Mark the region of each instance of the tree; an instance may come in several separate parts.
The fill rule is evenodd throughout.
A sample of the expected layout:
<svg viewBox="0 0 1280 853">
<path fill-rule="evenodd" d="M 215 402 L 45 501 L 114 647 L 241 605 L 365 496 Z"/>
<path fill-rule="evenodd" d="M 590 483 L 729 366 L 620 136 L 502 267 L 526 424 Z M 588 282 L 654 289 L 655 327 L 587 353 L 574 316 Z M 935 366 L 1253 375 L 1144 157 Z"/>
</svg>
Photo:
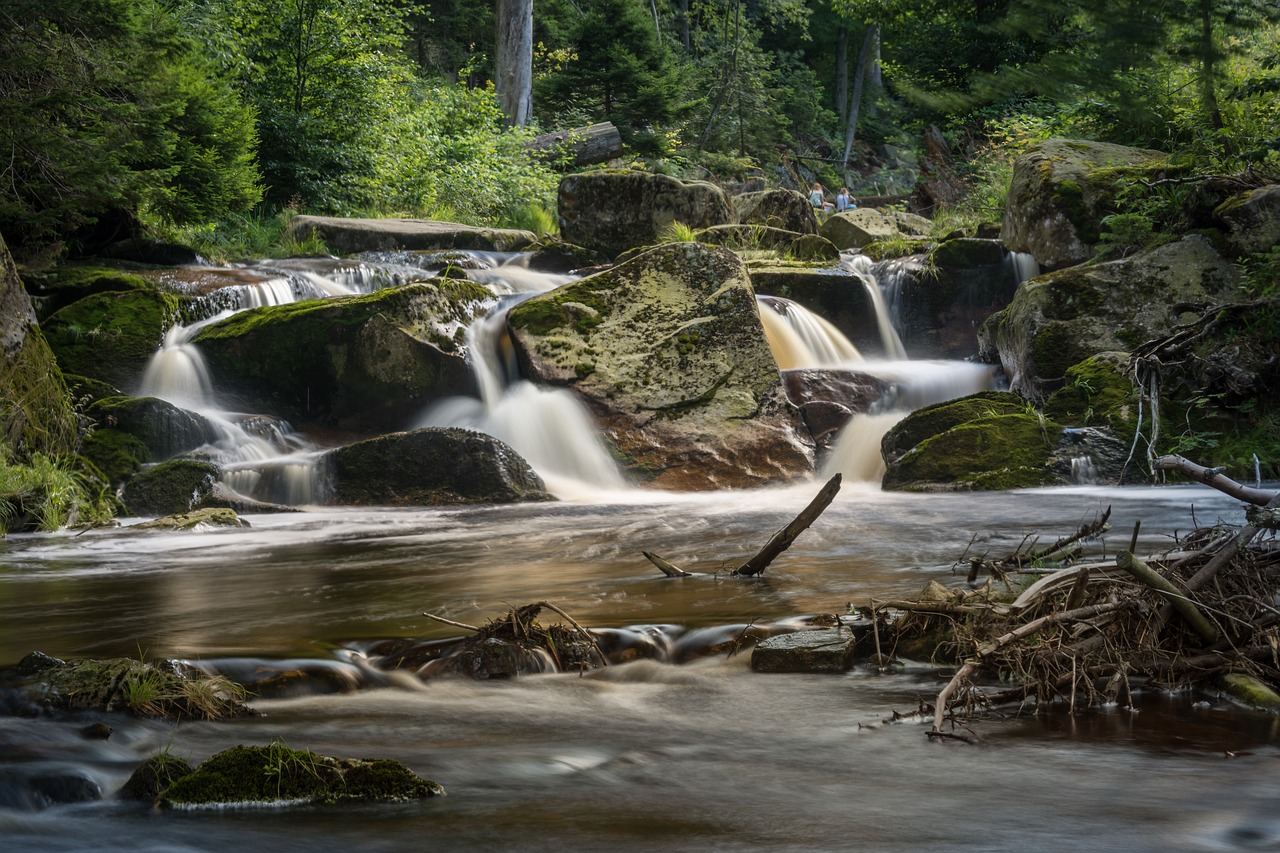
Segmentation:
<svg viewBox="0 0 1280 853">
<path fill-rule="evenodd" d="M 495 69 L 495 87 L 503 113 L 511 126 L 525 126 L 530 122 L 532 111 L 532 64 L 533 0 L 497 0 L 497 27 Z"/>
</svg>

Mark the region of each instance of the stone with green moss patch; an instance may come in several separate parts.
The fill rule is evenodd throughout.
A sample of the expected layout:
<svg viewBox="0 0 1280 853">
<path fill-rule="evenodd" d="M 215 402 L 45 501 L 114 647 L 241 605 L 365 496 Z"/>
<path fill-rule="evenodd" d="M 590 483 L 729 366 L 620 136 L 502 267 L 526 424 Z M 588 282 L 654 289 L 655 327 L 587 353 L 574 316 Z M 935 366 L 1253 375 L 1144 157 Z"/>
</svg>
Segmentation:
<svg viewBox="0 0 1280 853">
<path fill-rule="evenodd" d="M 152 291 L 133 290 L 124 292 L 100 293 L 86 297 L 60 310 L 44 323 L 45 334 L 62 370 L 126 388 L 137 382 L 148 362 L 161 344 L 165 330 L 175 322 L 180 304 L 179 296 Z"/>
<path fill-rule="evenodd" d="M 986 417 L 1015 414 L 1028 414 L 1031 406 L 1018 395 L 1009 392 L 985 391 L 957 399 L 930 405 L 919 409 L 893 426 L 882 438 L 881 451 L 886 462 L 893 462 L 927 439 L 968 422 Z"/>
<path fill-rule="evenodd" d="M 1124 370 L 1128 357 L 1128 353 L 1110 352 L 1092 356 L 1067 368 L 1065 372 L 1065 384 L 1046 401 L 1043 411 L 1047 417 L 1071 427 L 1107 426 L 1119 437 L 1131 437 L 1137 424 L 1138 390 Z"/>
<path fill-rule="evenodd" d="M 128 480 L 120 494 L 127 514 L 141 516 L 163 516 L 186 512 L 212 492 L 214 482 L 218 475 L 218 468 L 210 463 L 196 460 L 174 459 L 146 468 Z"/>
</svg>

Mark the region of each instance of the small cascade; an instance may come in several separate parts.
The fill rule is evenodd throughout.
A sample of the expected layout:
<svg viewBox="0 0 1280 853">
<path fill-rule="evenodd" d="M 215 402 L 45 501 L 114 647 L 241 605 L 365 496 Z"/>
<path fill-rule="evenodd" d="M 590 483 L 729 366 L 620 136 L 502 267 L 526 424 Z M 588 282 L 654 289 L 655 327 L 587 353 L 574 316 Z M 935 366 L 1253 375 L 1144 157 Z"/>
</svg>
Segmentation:
<svg viewBox="0 0 1280 853">
<path fill-rule="evenodd" d="M 875 313 L 877 324 L 886 358 L 891 359 L 907 359 L 906 350 L 895 327 L 875 272 L 875 264 L 871 259 L 861 255 L 842 255 L 841 265 L 861 281 L 866 291 Z"/>
<path fill-rule="evenodd" d="M 789 299 L 771 296 L 758 296 L 759 312 L 766 337 L 780 369 L 785 370 L 807 367 L 835 367 L 851 362 L 862 361 L 862 355 L 847 337 L 828 321 Z"/>
<path fill-rule="evenodd" d="M 140 394 L 165 400 L 183 408 L 195 410 L 209 405 L 212 398 L 212 385 L 207 367 L 201 354 L 192 341 L 201 328 L 231 315 L 231 311 L 224 311 L 212 317 L 189 325 L 174 324 L 166 333 L 161 346 L 149 361 L 141 381 Z"/>
<path fill-rule="evenodd" d="M 1004 262 L 1006 270 L 1006 276 L 1016 286 L 1040 274 L 1040 267 L 1034 256 L 1028 253 L 1010 251 L 1006 253 Z"/>
</svg>

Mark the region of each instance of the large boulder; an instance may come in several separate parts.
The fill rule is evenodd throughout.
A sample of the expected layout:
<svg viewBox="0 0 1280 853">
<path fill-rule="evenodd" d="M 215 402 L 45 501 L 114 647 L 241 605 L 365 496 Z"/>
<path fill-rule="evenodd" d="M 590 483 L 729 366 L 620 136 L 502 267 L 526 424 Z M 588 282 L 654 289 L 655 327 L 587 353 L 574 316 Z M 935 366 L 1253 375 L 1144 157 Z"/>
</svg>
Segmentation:
<svg viewBox="0 0 1280 853">
<path fill-rule="evenodd" d="M 633 171 L 603 171 L 571 175 L 562 179 L 558 192 L 558 211 L 561 234 L 565 240 L 615 257 L 629 248 L 654 244 L 663 230 L 677 222 L 695 229 L 734 223 L 733 212 L 723 192 L 713 184 L 702 182 L 683 182 L 667 176 Z"/>
<path fill-rule="evenodd" d="M 1045 270 L 1058 269 L 1080 263 L 1092 257 L 1094 244 L 1098 241 L 1102 218 L 1117 211 L 1113 208 L 1115 189 L 1122 178 L 1155 172 L 1164 167 L 1168 155 L 1158 151 L 1083 140 L 1049 139 L 1033 147 L 1015 162 L 1011 186 L 1006 200 L 1002 238 L 1010 250 L 1031 253 Z"/>
<path fill-rule="evenodd" d="M 77 437 L 77 423 L 69 396 L 53 354 L 36 320 L 35 312 L 5 243 L 0 236 L 0 443 L 24 454 L 31 452 L 66 453 L 74 449 Z"/>
<path fill-rule="evenodd" d="M 742 262 L 731 251 L 690 243 L 661 246 L 620 265 L 527 300 L 511 310 L 508 322 L 521 366 L 535 381 L 572 387 L 588 405 L 632 473 L 661 487 L 687 489 L 754 486 L 801 475 L 812 469 L 812 451 L 800 439 L 798 413 L 783 394 L 777 366 L 761 326 L 755 297 Z"/>
<path fill-rule="evenodd" d="M 145 469 L 129 479 L 122 490 L 121 497 L 127 514 L 138 516 L 162 516 L 186 513 L 198 505 L 213 492 L 218 470 L 213 464 L 198 460 L 179 459 L 163 462 Z"/>
<path fill-rule="evenodd" d="M 861 248 L 872 243 L 903 238 L 904 236 L 893 219 L 873 208 L 856 208 L 830 215 L 822 224 L 818 233 L 829 240 L 839 249 Z"/>
<path fill-rule="evenodd" d="M 1196 235 L 1117 261 L 1069 268 L 1039 276 L 1021 284 L 1009 307 L 993 315 L 980 329 L 980 348 L 985 358 L 1001 362 L 1013 390 L 1039 401 L 1062 385 L 1068 368 L 1090 356 L 1106 351 L 1125 351 L 1166 334 L 1184 318 L 1181 306 L 1218 300 L 1231 295 L 1239 283 L 1240 269 L 1217 254 L 1204 237 Z"/>
<path fill-rule="evenodd" d="M 215 441 L 220 437 L 214 425 L 204 417 L 154 397 L 139 398 L 120 396 L 112 396 L 93 403 L 85 413 L 96 425 L 83 444 L 83 454 L 97 466 L 110 483 L 118 484 L 140 468 L 143 463 L 162 461 Z"/>
<path fill-rule="evenodd" d="M 195 339 L 224 395 L 235 399 L 245 411 L 269 411 L 297 425 L 318 424 L 372 432 L 399 429 L 411 421 L 427 403 L 443 397 L 476 394 L 473 376 L 458 347 L 468 326 L 497 302 L 491 291 L 471 281 L 441 279 L 356 296 L 307 301 L 248 310 L 202 329 Z"/>
<path fill-rule="evenodd" d="M 38 316 L 42 321 L 58 311 L 88 296 L 104 293 L 155 289 L 155 285 L 139 272 L 124 270 L 99 264 L 74 264 L 54 267 L 50 269 L 29 274 L 24 281 Z"/>
<path fill-rule="evenodd" d="M 1228 245 L 1235 255 L 1244 255 L 1265 252 L 1280 244 L 1280 185 L 1271 185 L 1231 196 L 1214 210 L 1214 215 L 1226 228 Z"/>
<path fill-rule="evenodd" d="M 455 223 L 416 219 L 370 219 L 302 215 L 293 218 L 288 225 L 288 234 L 299 241 L 317 236 L 331 251 L 341 254 L 352 254 L 365 251 L 447 249 L 468 249 L 488 251 L 518 251 L 536 242 L 537 238 L 532 232 L 513 229 L 485 228 Z"/>
<path fill-rule="evenodd" d="M 543 481 L 520 455 L 500 440 L 484 434 L 456 428 L 426 428 L 369 439 L 330 451 L 323 459 L 331 485 L 333 502 L 346 505 L 421 506 L 473 503 L 504 503 L 549 500 Z"/>
<path fill-rule="evenodd" d="M 180 304 L 179 296 L 152 290 L 127 290 L 96 293 L 81 299 L 56 312 L 43 323 L 44 331 L 63 372 L 99 380 L 121 388 L 134 387 L 144 372 L 146 365 L 161 345 L 165 331 L 175 322 Z"/>
<path fill-rule="evenodd" d="M 813 207 L 805 196 L 797 191 L 786 189 L 775 189 L 734 195 L 730 200 L 739 223 L 758 225 L 794 232 L 813 234 L 818 233 L 818 221 Z"/>
</svg>

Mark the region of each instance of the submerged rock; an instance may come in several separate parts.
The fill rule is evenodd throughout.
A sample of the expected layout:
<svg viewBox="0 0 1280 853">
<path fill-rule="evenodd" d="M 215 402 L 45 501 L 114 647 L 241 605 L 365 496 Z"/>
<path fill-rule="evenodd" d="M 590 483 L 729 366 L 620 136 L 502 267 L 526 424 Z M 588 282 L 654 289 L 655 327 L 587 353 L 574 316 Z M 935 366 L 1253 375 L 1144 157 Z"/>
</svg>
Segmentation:
<svg viewBox="0 0 1280 853">
<path fill-rule="evenodd" d="M 484 434 L 457 428 L 427 428 L 381 436 L 333 450 L 322 457 L 331 478 L 333 503 L 353 505 L 422 506 L 470 503 L 502 503 L 551 500 L 541 479 L 518 453 L 499 440 Z"/>
<path fill-rule="evenodd" d="M 288 232 L 294 239 L 305 240 L 314 236 L 320 238 L 331 251 L 341 254 L 351 254 L 368 251 L 442 249 L 466 249 L 490 251 L 518 251 L 536 242 L 536 236 L 532 232 L 514 229 L 484 228 L 449 222 L 404 218 L 353 218 L 300 215 L 289 221 Z"/>
<path fill-rule="evenodd" d="M 759 642 L 752 651 L 751 666 L 754 671 L 774 673 L 805 672 L 843 672 L 852 666 L 857 649 L 857 640 L 853 634 L 841 628 L 802 631 L 770 637 Z"/>
<path fill-rule="evenodd" d="M 178 779 L 164 789 L 157 801 L 162 807 L 191 809 L 236 806 L 282 806 L 346 801 L 401 802 L 445 794 L 443 787 L 418 776 L 402 764 L 394 760 L 338 758 L 290 748 L 278 742 L 265 746 L 237 746 L 214 755 L 199 765 L 195 771 Z"/>
<path fill-rule="evenodd" d="M 660 246 L 626 263 L 532 298 L 512 308 L 507 321 L 524 373 L 540 383 L 569 386 L 586 402 L 631 473 L 662 488 L 690 489 L 751 486 L 792 478 L 812 470 L 812 451 L 799 438 L 799 413 L 785 398 L 775 362 L 757 313 L 755 296 L 741 261 L 731 251 L 689 243 Z"/>
<path fill-rule="evenodd" d="M 317 424 L 374 432 L 400 428 L 412 421 L 427 403 L 444 397 L 475 394 L 474 378 L 459 349 L 466 327 L 496 304 L 496 298 L 484 286 L 465 280 L 434 280 L 357 296 L 308 301 L 248 310 L 204 328 L 195 339 L 221 386 L 248 411 L 270 411 L 298 426 Z"/>
</svg>

